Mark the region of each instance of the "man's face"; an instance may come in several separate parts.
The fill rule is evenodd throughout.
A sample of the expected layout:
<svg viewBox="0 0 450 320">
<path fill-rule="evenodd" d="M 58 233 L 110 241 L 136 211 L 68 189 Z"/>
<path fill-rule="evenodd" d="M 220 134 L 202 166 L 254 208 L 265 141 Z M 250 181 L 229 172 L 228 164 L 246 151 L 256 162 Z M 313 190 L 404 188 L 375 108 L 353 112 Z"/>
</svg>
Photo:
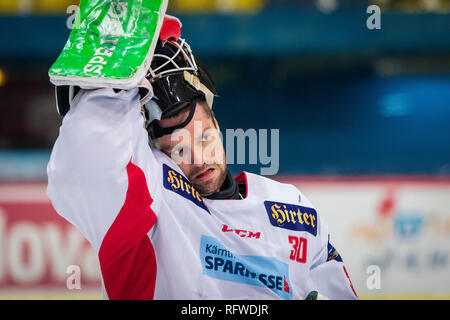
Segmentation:
<svg viewBox="0 0 450 320">
<path fill-rule="evenodd" d="M 197 102 L 197 106 L 193 117 L 187 126 L 172 133 L 157 139 L 156 144 L 160 150 L 173 159 L 178 165 L 197 191 L 203 196 L 208 196 L 218 191 L 225 180 L 226 176 L 226 169 L 225 154 L 221 138 L 219 132 L 219 127 L 216 120 L 209 112 L 205 110 L 208 106 L 203 102 Z M 182 112 L 174 118 L 160 120 L 159 125 L 164 128 L 178 125 L 185 121 L 189 114 L 189 109 Z"/>
</svg>

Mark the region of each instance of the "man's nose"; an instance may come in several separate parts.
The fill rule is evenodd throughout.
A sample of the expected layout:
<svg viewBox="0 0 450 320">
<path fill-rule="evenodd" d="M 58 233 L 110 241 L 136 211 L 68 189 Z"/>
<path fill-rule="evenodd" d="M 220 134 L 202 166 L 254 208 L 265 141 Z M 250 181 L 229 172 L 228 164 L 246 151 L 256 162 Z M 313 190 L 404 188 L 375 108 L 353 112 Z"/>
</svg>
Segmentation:
<svg viewBox="0 0 450 320">
<path fill-rule="evenodd" d="M 193 145 L 195 146 L 191 149 L 191 153 L 194 166 L 195 165 L 202 165 L 205 163 L 203 154 L 203 150 L 202 146 L 197 146 Z"/>
</svg>

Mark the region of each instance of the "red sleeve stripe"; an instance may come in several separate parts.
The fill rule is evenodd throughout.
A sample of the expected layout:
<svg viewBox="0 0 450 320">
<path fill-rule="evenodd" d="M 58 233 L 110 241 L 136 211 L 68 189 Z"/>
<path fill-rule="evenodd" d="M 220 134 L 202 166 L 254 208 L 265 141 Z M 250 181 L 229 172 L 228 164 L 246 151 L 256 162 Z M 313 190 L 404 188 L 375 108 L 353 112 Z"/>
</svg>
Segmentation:
<svg viewBox="0 0 450 320">
<path fill-rule="evenodd" d="M 106 291 L 110 300 L 127 299 L 137 300 L 142 299 L 153 299 L 156 280 L 157 264 L 154 249 L 147 234 L 156 223 L 157 217 L 150 207 L 153 200 L 149 193 L 145 176 L 141 169 L 131 162 L 127 165 L 128 183 L 128 188 L 125 202 L 118 215 L 106 234 L 99 250 L 99 262 Z"/>
<path fill-rule="evenodd" d="M 349 276 L 345 267 L 344 265 L 343 268 L 343 269 L 347 278 L 348 278 L 350 285 L 351 288 L 355 296 L 358 298 L 358 296 L 354 288 Z"/>
</svg>

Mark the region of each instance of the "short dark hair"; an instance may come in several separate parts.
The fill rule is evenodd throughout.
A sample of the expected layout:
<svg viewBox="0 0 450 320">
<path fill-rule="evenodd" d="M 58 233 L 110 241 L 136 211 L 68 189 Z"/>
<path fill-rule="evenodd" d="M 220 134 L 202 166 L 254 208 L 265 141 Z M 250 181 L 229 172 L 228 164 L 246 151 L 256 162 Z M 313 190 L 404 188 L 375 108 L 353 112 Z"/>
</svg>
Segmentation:
<svg viewBox="0 0 450 320">
<path fill-rule="evenodd" d="M 199 100 L 198 102 L 208 116 L 212 119 L 216 118 L 215 117 L 214 112 L 211 107 L 210 107 L 206 101 L 207 100 Z"/>
</svg>

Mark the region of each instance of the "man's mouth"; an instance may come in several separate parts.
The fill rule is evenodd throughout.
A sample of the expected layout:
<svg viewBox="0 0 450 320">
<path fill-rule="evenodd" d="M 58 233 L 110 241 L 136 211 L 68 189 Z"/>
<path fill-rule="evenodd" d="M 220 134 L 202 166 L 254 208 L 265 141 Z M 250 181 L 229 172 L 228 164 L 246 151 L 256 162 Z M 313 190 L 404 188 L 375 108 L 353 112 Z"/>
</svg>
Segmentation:
<svg viewBox="0 0 450 320">
<path fill-rule="evenodd" d="M 200 181 L 205 181 L 209 179 L 214 175 L 215 171 L 215 169 L 214 168 L 210 168 L 203 171 L 199 174 L 195 176 L 195 180 Z"/>
</svg>

